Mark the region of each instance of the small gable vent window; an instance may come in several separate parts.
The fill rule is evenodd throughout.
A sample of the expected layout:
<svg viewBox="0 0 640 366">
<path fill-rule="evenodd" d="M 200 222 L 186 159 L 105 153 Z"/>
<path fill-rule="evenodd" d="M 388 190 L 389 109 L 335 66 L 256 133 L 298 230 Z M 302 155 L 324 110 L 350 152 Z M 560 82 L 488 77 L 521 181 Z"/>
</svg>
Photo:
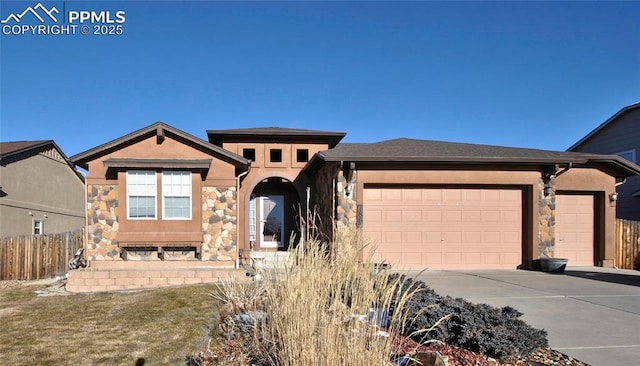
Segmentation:
<svg viewBox="0 0 640 366">
<path fill-rule="evenodd" d="M 296 157 L 296 161 L 299 162 L 308 162 L 309 158 L 309 153 L 308 149 L 297 149 Z"/>
<path fill-rule="evenodd" d="M 636 153 L 635 149 L 630 150 L 626 151 L 625 151 L 614 154 L 617 155 L 631 162 L 636 163 Z"/>
<path fill-rule="evenodd" d="M 280 149 L 270 149 L 270 162 L 278 162 L 276 163 L 282 162 L 282 150 Z"/>
<path fill-rule="evenodd" d="M 254 161 L 256 160 L 256 150 L 253 148 L 246 148 L 244 149 L 243 150 L 243 156 L 244 158 L 249 160 Z"/>
</svg>

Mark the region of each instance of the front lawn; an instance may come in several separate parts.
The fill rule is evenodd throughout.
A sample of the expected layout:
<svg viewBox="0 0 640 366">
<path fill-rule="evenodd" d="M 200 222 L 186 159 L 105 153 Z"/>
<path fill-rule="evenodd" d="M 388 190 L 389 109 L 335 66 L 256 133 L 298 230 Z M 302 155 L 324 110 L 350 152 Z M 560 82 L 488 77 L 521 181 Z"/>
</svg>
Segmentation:
<svg viewBox="0 0 640 366">
<path fill-rule="evenodd" d="M 22 284 L 18 286 L 4 286 L 0 290 L 0 353 L 3 365 L 184 365 L 186 356 L 198 353 L 210 326 L 217 311 L 216 301 L 209 295 L 216 286 L 195 286 L 123 293 L 110 293 L 45 296 L 37 296 L 35 291 L 47 289 L 49 285 L 36 285 Z"/>
</svg>

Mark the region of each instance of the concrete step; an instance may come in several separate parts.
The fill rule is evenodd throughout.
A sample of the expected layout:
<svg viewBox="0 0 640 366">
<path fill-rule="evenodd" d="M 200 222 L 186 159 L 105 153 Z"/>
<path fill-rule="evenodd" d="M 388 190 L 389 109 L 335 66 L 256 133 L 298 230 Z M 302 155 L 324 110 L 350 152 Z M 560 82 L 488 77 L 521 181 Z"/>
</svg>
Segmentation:
<svg viewBox="0 0 640 366">
<path fill-rule="evenodd" d="M 293 258 L 290 252 L 286 251 L 269 252 L 263 251 L 252 251 L 250 254 L 250 265 L 254 268 L 260 267 L 270 269 L 275 269 L 285 267 L 290 267 L 293 263 Z"/>
</svg>

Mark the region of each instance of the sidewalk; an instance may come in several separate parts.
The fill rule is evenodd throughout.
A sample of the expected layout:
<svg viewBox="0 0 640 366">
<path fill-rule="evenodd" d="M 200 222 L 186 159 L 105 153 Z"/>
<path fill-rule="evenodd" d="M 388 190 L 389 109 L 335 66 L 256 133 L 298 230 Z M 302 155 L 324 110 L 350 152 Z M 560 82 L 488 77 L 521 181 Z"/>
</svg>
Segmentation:
<svg viewBox="0 0 640 366">
<path fill-rule="evenodd" d="M 640 271 L 617 270 L 594 267 L 569 267 L 563 275 L 521 270 L 492 270 L 426 271 L 421 274 L 408 272 L 426 283 L 439 294 L 465 298 L 472 302 L 489 304 L 498 307 L 509 305 L 524 313 L 522 319 L 533 327 L 547 329 L 550 347 L 594 366 L 602 365 L 635 366 L 640 364 Z"/>
</svg>

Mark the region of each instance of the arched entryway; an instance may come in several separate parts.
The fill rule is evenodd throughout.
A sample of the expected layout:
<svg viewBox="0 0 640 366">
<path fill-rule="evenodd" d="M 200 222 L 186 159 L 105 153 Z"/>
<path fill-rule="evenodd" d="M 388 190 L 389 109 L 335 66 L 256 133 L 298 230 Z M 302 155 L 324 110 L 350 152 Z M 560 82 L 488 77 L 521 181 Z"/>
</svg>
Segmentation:
<svg viewBox="0 0 640 366">
<path fill-rule="evenodd" d="M 256 184 L 249 195 L 246 219 L 246 230 L 248 234 L 249 248 L 258 251 L 284 251 L 289 249 L 292 245 L 296 245 L 300 238 L 299 217 L 301 210 L 301 201 L 299 192 L 291 181 L 281 177 L 269 177 Z"/>
</svg>

